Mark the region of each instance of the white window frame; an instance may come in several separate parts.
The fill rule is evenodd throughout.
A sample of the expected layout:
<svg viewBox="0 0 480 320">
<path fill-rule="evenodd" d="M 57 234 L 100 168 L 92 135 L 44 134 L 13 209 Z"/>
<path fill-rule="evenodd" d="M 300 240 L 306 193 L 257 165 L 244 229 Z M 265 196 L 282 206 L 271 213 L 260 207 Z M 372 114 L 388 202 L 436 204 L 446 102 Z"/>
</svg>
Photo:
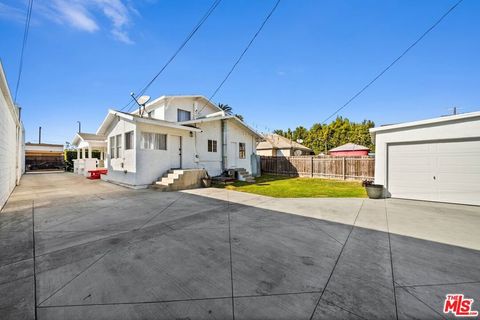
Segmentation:
<svg viewBox="0 0 480 320">
<path fill-rule="evenodd" d="M 246 159 L 246 143 L 243 142 L 239 142 L 238 147 L 239 145 L 239 159 Z M 243 146 L 243 151 L 242 148 L 242 144 Z"/>
<path fill-rule="evenodd" d="M 212 152 L 216 153 L 218 149 L 217 148 L 217 144 L 218 146 L 217 140 L 212 139 L 208 139 L 207 146 L 207 150 L 208 152 Z"/>
<path fill-rule="evenodd" d="M 146 132 L 141 132 L 141 141 L 140 145 L 141 149 L 146 150 L 167 150 L 167 146 L 168 140 L 167 134 L 158 133 Z"/>
<path fill-rule="evenodd" d="M 111 136 L 109 140 L 110 144 L 110 158 L 113 159 L 115 158 L 115 149 L 116 151 L 115 144 L 115 136 Z"/>
<path fill-rule="evenodd" d="M 122 136 L 123 135 L 119 134 L 115 136 L 115 141 L 116 141 L 115 145 L 116 149 L 116 158 L 121 158 L 122 142 Z"/>
<path fill-rule="evenodd" d="M 134 149 L 135 142 L 134 135 L 134 130 L 127 132 L 126 131 L 124 140 L 125 142 L 125 150 L 129 150 Z"/>
<path fill-rule="evenodd" d="M 189 111 L 182 109 L 178 108 L 177 111 L 177 122 L 188 121 L 192 119 L 191 116 L 191 111 Z M 183 113 L 188 113 L 188 119 L 181 119 L 180 115 Z"/>
</svg>

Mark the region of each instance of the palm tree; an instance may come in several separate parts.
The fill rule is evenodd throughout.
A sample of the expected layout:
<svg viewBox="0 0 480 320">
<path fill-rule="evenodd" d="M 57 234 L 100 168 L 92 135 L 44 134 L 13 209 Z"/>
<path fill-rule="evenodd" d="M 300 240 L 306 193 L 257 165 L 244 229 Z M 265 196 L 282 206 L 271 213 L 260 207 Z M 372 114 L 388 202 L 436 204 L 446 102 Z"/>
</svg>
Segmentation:
<svg viewBox="0 0 480 320">
<path fill-rule="evenodd" d="M 218 103 L 218 107 L 224 111 L 228 114 L 231 114 L 232 110 L 233 110 L 232 107 L 231 107 L 227 104 Z"/>
<path fill-rule="evenodd" d="M 244 117 L 240 114 L 235 114 L 234 116 L 241 120 L 243 122 L 244 121 Z"/>
</svg>

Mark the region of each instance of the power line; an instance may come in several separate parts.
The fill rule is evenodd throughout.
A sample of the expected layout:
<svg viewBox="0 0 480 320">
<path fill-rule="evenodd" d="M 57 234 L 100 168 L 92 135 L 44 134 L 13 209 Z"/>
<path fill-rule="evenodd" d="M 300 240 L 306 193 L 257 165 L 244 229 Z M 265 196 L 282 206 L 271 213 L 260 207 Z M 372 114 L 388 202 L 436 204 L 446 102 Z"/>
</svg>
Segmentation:
<svg viewBox="0 0 480 320">
<path fill-rule="evenodd" d="M 275 4 L 260 26 L 259 28 L 241 54 L 231 68 L 225 77 L 219 85 L 215 90 L 212 95 L 208 98 L 208 102 L 203 106 L 198 113 L 198 114 L 206 107 L 207 103 L 211 101 L 221 88 L 228 79 L 232 73 L 243 57 L 249 49 L 252 44 L 264 27 L 277 8 L 281 0 L 277 0 Z"/>
<path fill-rule="evenodd" d="M 30 23 L 33 4 L 33 0 L 29 0 L 29 4 L 28 5 L 26 18 L 22 46 L 20 58 L 19 68 L 19 72 L 16 85 L 14 98 L 14 102 L 16 105 L 17 96 L 21 78 L 21 76 L 23 68 L 24 52 L 25 50 L 28 37 Z"/>
<path fill-rule="evenodd" d="M 445 13 L 429 28 L 414 42 L 405 50 L 391 63 L 372 80 L 359 91 L 354 95 L 344 104 L 322 122 L 325 123 L 339 112 L 350 104 L 354 100 L 359 96 L 377 80 L 402 58 L 428 34 L 448 16 L 463 0 L 460 0 L 455 4 Z"/>
<path fill-rule="evenodd" d="M 137 96 L 143 95 L 153 83 L 168 66 L 175 58 L 186 45 L 188 42 L 195 34 L 209 17 L 220 3 L 223 0 L 215 0 L 205 14 L 195 26 L 182 43 L 174 53 L 155 76 L 146 84 L 142 90 L 140 90 Z M 121 111 L 132 104 L 133 100 L 121 109 Z"/>
</svg>

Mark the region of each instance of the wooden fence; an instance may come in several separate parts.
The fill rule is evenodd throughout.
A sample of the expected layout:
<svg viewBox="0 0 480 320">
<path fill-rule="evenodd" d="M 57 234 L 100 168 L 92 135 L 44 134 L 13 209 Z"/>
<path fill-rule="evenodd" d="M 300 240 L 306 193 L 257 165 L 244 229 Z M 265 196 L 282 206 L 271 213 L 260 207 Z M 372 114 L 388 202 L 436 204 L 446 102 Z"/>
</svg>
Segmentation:
<svg viewBox="0 0 480 320">
<path fill-rule="evenodd" d="M 374 172 L 375 162 L 374 158 L 366 157 L 344 157 L 322 156 L 290 156 L 292 157 L 260 156 L 261 168 L 262 173 L 284 175 L 307 177 L 316 177 L 349 180 L 361 180 L 366 179 L 373 180 L 374 176 Z"/>
</svg>

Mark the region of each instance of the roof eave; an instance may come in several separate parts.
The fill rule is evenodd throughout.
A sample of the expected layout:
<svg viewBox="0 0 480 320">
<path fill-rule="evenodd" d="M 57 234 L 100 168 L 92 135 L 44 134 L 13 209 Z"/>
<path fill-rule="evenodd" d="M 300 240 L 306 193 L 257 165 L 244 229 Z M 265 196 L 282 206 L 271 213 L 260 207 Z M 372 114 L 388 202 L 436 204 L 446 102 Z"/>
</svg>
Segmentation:
<svg viewBox="0 0 480 320">
<path fill-rule="evenodd" d="M 391 125 L 380 127 L 370 128 L 369 130 L 371 134 L 375 134 L 378 132 L 388 131 L 420 126 L 432 124 L 438 124 L 448 122 L 480 117 L 480 111 L 476 111 L 478 112 L 473 112 L 455 115 L 434 118 L 428 119 L 409 122 L 402 123 Z"/>
</svg>

